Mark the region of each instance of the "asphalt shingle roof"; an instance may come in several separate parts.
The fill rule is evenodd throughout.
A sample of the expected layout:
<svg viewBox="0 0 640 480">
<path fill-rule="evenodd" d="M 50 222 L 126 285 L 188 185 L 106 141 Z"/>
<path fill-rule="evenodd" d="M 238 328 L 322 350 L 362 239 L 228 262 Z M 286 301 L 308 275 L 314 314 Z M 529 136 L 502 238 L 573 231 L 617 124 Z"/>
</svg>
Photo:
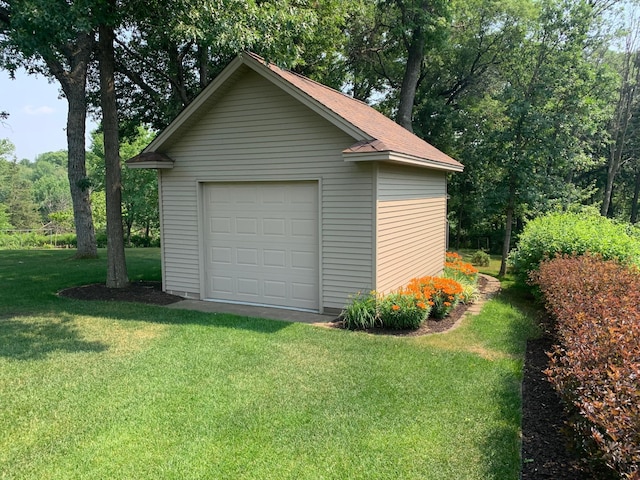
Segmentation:
<svg viewBox="0 0 640 480">
<path fill-rule="evenodd" d="M 367 135 L 371 139 L 358 142 L 345 150 L 345 153 L 387 152 L 393 152 L 431 161 L 450 166 L 454 169 L 459 170 L 463 168 L 462 164 L 401 126 L 365 103 L 301 75 L 288 71 L 268 62 L 253 53 L 247 53 L 246 55 L 266 66 L 269 70 L 287 82 Z"/>
</svg>

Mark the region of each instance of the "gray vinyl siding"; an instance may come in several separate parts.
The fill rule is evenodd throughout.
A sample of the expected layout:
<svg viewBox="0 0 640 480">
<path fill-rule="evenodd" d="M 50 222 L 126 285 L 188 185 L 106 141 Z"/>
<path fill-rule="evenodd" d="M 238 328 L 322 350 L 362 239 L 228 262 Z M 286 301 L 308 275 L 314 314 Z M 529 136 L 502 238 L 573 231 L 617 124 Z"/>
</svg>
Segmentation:
<svg viewBox="0 0 640 480">
<path fill-rule="evenodd" d="M 372 256 L 373 178 L 371 165 L 344 162 L 341 151 L 354 143 L 353 139 L 282 90 L 252 71 L 244 72 L 211 108 L 198 117 L 164 152 L 175 160 L 174 169 L 162 171 L 162 208 L 165 290 L 185 296 L 201 298 L 201 246 L 199 184 L 211 182 L 317 180 L 320 188 L 321 305 L 325 308 L 342 308 L 348 295 L 372 287 Z"/>
<path fill-rule="evenodd" d="M 378 197 L 376 213 L 377 239 L 376 264 L 376 289 L 380 292 L 388 292 L 405 285 L 411 278 L 426 275 L 438 275 L 442 270 L 446 245 L 446 175 L 441 171 L 396 166 L 391 164 L 380 164 L 377 176 L 377 193 Z"/>
</svg>

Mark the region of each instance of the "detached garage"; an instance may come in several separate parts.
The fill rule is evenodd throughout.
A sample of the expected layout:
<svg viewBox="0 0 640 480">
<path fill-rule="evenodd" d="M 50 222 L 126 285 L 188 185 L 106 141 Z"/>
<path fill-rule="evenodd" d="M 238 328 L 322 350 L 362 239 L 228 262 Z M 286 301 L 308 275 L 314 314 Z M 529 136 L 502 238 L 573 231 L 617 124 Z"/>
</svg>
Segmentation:
<svg viewBox="0 0 640 480">
<path fill-rule="evenodd" d="M 186 298 L 281 307 L 322 312 L 342 309 L 349 295 L 368 290 L 388 291 L 403 285 L 413 276 L 438 274 L 442 270 L 446 245 L 446 173 L 462 170 L 462 165 L 363 103 L 313 81 L 269 64 L 254 54 L 245 53 L 237 57 L 141 154 L 126 162 L 130 168 L 156 168 L 159 173 L 163 290 Z"/>
</svg>

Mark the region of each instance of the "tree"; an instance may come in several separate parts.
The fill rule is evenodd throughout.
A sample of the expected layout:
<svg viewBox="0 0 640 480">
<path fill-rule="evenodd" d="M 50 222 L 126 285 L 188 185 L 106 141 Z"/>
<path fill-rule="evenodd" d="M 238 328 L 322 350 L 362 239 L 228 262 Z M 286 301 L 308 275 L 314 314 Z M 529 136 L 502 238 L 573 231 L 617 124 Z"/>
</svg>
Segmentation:
<svg viewBox="0 0 640 480">
<path fill-rule="evenodd" d="M 125 241 L 130 243 L 132 234 L 136 231 L 148 239 L 159 229 L 159 215 L 157 174 L 154 170 L 122 168 L 122 200 Z M 90 159 L 88 166 L 92 183 L 95 187 L 92 201 L 96 208 L 100 203 L 94 195 L 104 192 L 105 173 L 104 164 L 104 142 L 99 132 L 93 132 Z M 155 133 L 140 126 L 134 138 L 122 140 L 120 146 L 120 156 L 121 162 L 136 155 L 148 145 L 155 138 Z M 94 210 L 96 225 L 99 225 L 98 210 Z"/>
<path fill-rule="evenodd" d="M 542 4 L 538 18 L 521 47 L 514 51 L 511 61 L 504 64 L 503 70 L 508 80 L 498 98 L 503 106 L 502 128 L 495 128 L 490 134 L 489 146 L 491 154 L 499 166 L 496 188 L 502 193 L 501 203 L 505 217 L 505 227 L 500 274 L 506 274 L 507 259 L 511 244 L 512 228 L 516 220 L 524 217 L 527 209 L 563 192 L 561 186 L 576 159 L 581 157 L 586 147 L 584 140 L 597 128 L 598 113 L 605 107 L 606 98 L 596 96 L 596 83 L 606 79 L 595 64 L 589 61 L 587 47 L 593 47 L 593 40 L 589 36 L 595 16 L 593 5 L 582 1 L 547 0 Z"/>
<path fill-rule="evenodd" d="M 633 131 L 633 119 L 639 107 L 640 87 L 640 53 L 639 48 L 640 20 L 634 16 L 630 23 L 630 29 L 625 39 L 623 54 L 614 56 L 622 59 L 619 70 L 620 80 L 614 114 L 611 119 L 609 133 L 611 137 L 608 147 L 606 180 L 601 208 L 601 214 L 605 216 L 609 215 L 615 179 L 624 163 L 638 156 L 629 150 L 633 132 L 637 135 L 638 131 Z"/>
<path fill-rule="evenodd" d="M 406 52 L 405 66 L 399 91 L 399 98 L 396 122 L 413 133 L 413 110 L 417 88 L 421 78 L 425 54 L 429 41 L 433 46 L 440 43 L 447 26 L 449 11 L 449 2 L 440 0 L 394 0 L 391 4 L 397 11 L 397 16 L 391 29 Z M 381 7 L 386 8 L 385 1 Z"/>
<path fill-rule="evenodd" d="M 345 33 L 347 18 L 363 6 L 366 1 L 324 0 L 312 2 L 300 2 L 292 0 L 277 0 L 266 2 L 254 0 L 207 1 L 184 0 L 130 0 L 121 4 L 119 10 L 128 20 L 127 34 L 116 37 L 116 68 L 120 74 L 116 79 L 123 132 L 127 135 L 135 136 L 138 125 L 147 125 L 156 130 L 162 129 L 241 51 L 250 50 L 259 54 L 269 61 L 338 88 L 342 86 L 345 76 L 343 52 L 347 37 Z"/>
<path fill-rule="evenodd" d="M 97 250 L 90 203 L 90 186 L 87 180 L 84 143 L 87 108 L 86 97 L 87 73 L 94 45 L 94 26 L 89 2 L 80 1 L 20 0 L 0 0 L 0 50 L 3 66 L 12 72 L 22 65 L 30 73 L 41 73 L 58 81 L 68 103 L 67 138 L 69 156 L 68 175 L 74 213 L 74 220 L 77 236 L 77 258 L 93 258 L 97 256 Z"/>
<path fill-rule="evenodd" d="M 102 14 L 103 18 L 99 26 L 99 40 L 98 51 L 100 78 L 100 93 L 105 156 L 105 179 L 107 226 L 107 272 L 106 287 L 111 288 L 125 288 L 129 283 L 125 258 L 122 216 L 121 187 L 121 169 L 119 153 L 119 128 L 117 114 L 117 105 L 115 85 L 115 60 L 114 49 L 116 17 L 116 0 L 106 0 Z"/>
<path fill-rule="evenodd" d="M 38 155 L 34 163 L 28 165 L 30 169 L 30 179 L 32 186 L 34 199 L 38 206 L 43 222 L 48 222 L 52 213 L 64 211 L 72 209 L 72 203 L 67 172 L 67 162 L 68 156 L 66 151 L 59 151 L 57 152 L 49 152 Z"/>
<path fill-rule="evenodd" d="M 29 169 L 17 162 L 13 154 L 14 146 L 7 140 L 1 140 L 0 145 L 0 203 L 3 216 L 6 220 L 5 224 L 10 224 L 13 228 L 21 230 L 30 230 L 41 226 L 40 220 L 32 194 L 31 183 L 29 179 Z"/>
</svg>

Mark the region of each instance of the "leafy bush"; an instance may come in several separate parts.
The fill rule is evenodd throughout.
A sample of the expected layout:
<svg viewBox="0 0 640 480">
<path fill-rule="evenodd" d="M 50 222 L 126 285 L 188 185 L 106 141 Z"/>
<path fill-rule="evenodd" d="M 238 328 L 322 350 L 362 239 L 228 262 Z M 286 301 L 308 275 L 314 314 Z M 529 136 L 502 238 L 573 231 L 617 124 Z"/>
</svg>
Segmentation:
<svg viewBox="0 0 640 480">
<path fill-rule="evenodd" d="M 76 235 L 70 234 L 46 235 L 41 233 L 33 232 L 20 232 L 18 233 L 12 233 L 0 234 L 0 249 L 14 250 L 19 249 L 42 248 L 67 248 L 74 247 L 76 243 Z"/>
<path fill-rule="evenodd" d="M 463 261 L 461 256 L 459 254 L 452 252 L 447 252 L 445 260 L 443 276 L 455 280 L 460 283 L 467 284 L 476 284 L 477 280 L 478 270 L 469 263 Z"/>
<path fill-rule="evenodd" d="M 542 263 L 538 272 L 532 274 L 532 279 L 541 289 L 548 309 L 556 320 L 558 346 L 554 346 L 550 366 L 546 373 L 570 409 L 571 421 L 585 448 L 620 474 L 628 478 L 638 478 L 640 474 L 640 340 L 640 270 L 592 256 L 573 257 L 563 256 Z"/>
<path fill-rule="evenodd" d="M 417 329 L 428 316 L 430 309 L 429 305 L 421 297 L 405 291 L 400 290 L 382 297 L 378 303 L 378 313 L 382 323 L 386 328 L 399 329 Z"/>
<path fill-rule="evenodd" d="M 360 293 L 350 298 L 350 302 L 346 305 L 341 314 L 343 320 L 346 328 L 351 329 L 368 329 L 383 325 L 378 316 L 375 291 L 364 295 Z"/>
<path fill-rule="evenodd" d="M 128 242 L 130 247 L 146 248 L 151 247 L 160 247 L 160 241 L 159 237 L 148 236 L 136 235 L 131 235 Z"/>
<path fill-rule="evenodd" d="M 412 279 L 407 286 L 407 291 L 420 298 L 432 307 L 431 312 L 431 316 L 438 319 L 446 317 L 459 302 L 463 289 L 460 283 L 455 280 L 448 278 L 426 276 Z"/>
<path fill-rule="evenodd" d="M 478 297 L 478 291 L 477 284 L 461 284 L 462 288 L 462 291 L 459 296 L 459 301 L 464 304 L 468 304 L 474 302 Z"/>
<path fill-rule="evenodd" d="M 472 256 L 470 260 L 472 265 L 485 266 L 489 266 L 490 262 L 490 255 L 485 252 L 481 250 L 477 250 Z"/>
<path fill-rule="evenodd" d="M 615 260 L 625 263 L 634 263 L 640 266 L 640 239 L 629 234 L 630 230 L 628 225 L 619 224 L 598 214 L 586 213 L 552 213 L 535 219 L 528 222 L 520 236 L 517 247 L 510 257 L 511 263 L 521 280 L 525 280 L 528 273 L 538 268 L 540 262 L 547 258 L 551 259 L 559 255 L 565 254 L 582 255 L 586 253 L 599 254 L 606 260 Z"/>
</svg>

